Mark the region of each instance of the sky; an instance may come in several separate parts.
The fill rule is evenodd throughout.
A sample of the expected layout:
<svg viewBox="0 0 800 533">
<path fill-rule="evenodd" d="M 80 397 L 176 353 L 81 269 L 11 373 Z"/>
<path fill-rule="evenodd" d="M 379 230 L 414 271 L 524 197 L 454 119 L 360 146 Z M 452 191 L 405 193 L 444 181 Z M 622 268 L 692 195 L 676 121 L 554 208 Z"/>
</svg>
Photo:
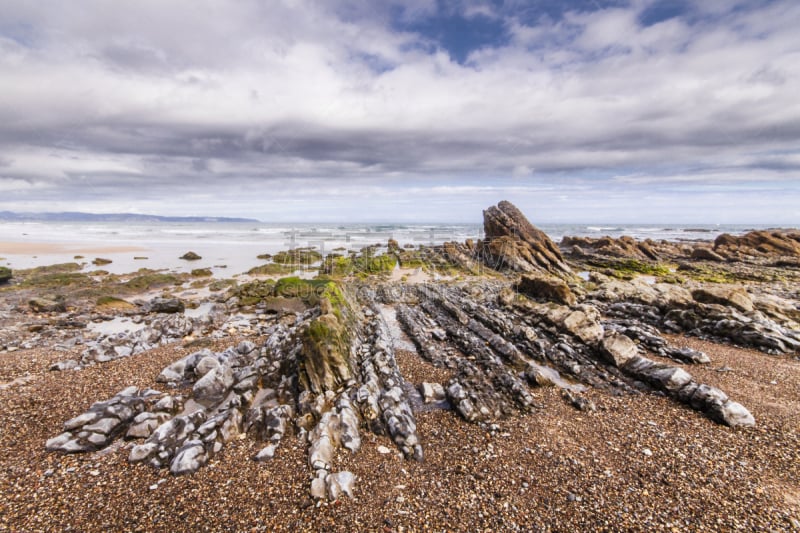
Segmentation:
<svg viewBox="0 0 800 533">
<path fill-rule="evenodd" d="M 690 223 L 752 223 L 800 226 L 800 3 L 795 0 L 568 0 L 386 0 L 140 0 L 0 1 L 0 210 L 122 212 L 168 215 L 245 216 L 271 222 L 302 221 L 481 222 L 481 210 L 505 198 L 517 204 L 533 222 Z"/>
</svg>

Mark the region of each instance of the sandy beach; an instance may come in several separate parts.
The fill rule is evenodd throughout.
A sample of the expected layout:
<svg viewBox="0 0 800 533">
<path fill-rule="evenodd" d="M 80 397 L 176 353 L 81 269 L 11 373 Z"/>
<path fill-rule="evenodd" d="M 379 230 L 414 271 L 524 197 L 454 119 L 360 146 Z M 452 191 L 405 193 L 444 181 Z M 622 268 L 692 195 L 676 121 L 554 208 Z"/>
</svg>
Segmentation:
<svg viewBox="0 0 800 533">
<path fill-rule="evenodd" d="M 137 246 L 104 246 L 88 245 L 84 243 L 25 242 L 16 242 L 2 241 L 0 244 L 0 255 L 42 255 L 65 254 L 115 254 L 139 252 L 147 252 L 148 248 Z"/>
</svg>

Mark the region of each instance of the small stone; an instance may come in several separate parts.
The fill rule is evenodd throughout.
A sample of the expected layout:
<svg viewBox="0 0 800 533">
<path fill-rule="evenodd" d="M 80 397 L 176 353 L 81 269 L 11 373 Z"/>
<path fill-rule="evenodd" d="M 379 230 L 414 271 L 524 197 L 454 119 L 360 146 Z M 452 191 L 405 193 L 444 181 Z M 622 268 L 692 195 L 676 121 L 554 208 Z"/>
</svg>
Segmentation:
<svg viewBox="0 0 800 533">
<path fill-rule="evenodd" d="M 262 462 L 273 458 L 277 447 L 275 444 L 271 444 L 261 449 L 255 457 L 255 460 Z"/>
<path fill-rule="evenodd" d="M 653 452 L 648 448 L 644 448 L 642 451 L 642 452 L 645 456 L 649 457 L 653 455 Z"/>
<path fill-rule="evenodd" d="M 312 498 L 319 500 L 326 497 L 326 493 L 327 485 L 325 479 L 317 477 L 313 479 L 311 485 L 310 493 Z"/>
<path fill-rule="evenodd" d="M 391 453 L 391 451 L 388 447 L 381 445 L 380 444 L 377 448 L 378 453 L 383 454 L 387 454 Z"/>
</svg>

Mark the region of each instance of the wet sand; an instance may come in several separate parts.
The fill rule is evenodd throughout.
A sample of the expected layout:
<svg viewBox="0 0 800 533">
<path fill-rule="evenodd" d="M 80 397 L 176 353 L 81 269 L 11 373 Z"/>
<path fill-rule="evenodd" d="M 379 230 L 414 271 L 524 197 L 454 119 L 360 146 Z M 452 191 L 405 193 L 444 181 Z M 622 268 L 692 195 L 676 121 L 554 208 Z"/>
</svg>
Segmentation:
<svg viewBox="0 0 800 533">
<path fill-rule="evenodd" d="M 5 255 L 38 255 L 61 254 L 108 254 L 117 253 L 140 252 L 148 251 L 148 248 L 136 246 L 100 246 L 88 245 L 85 243 L 65 243 L 43 242 L 14 242 L 4 241 L 0 243 L 0 256 Z"/>
</svg>

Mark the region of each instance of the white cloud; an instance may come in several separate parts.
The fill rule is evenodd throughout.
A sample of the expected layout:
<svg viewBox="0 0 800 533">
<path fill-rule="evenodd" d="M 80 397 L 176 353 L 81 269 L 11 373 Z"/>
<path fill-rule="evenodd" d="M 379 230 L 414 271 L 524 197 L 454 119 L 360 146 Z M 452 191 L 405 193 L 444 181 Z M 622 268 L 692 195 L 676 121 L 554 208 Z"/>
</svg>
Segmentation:
<svg viewBox="0 0 800 533">
<path fill-rule="evenodd" d="M 87 183 L 97 196 L 157 182 L 175 193 L 187 183 L 238 190 L 242 202 L 253 196 L 241 190 L 268 182 L 271 192 L 292 199 L 309 179 L 332 195 L 346 188 L 351 196 L 368 179 L 400 201 L 424 201 L 425 195 L 379 184 L 415 182 L 430 190 L 448 180 L 526 180 L 538 185 L 552 179 L 567 188 L 583 183 L 586 175 L 621 175 L 629 186 L 644 187 L 676 181 L 729 183 L 798 181 L 800 50 L 796 29 L 800 24 L 800 5 L 779 1 L 757 9 L 732 9 L 725 3 L 697 5 L 692 15 L 642 27 L 637 20 L 648 4 L 638 1 L 630 7 L 570 13 L 563 19 L 523 20 L 478 1 L 458 4 L 465 16 L 504 16 L 512 37 L 507 45 L 475 51 L 466 66 L 454 63 L 444 51 L 430 52 L 426 38 L 393 29 L 387 14 L 373 3 L 353 0 L 324 4 L 308 0 L 228 3 L 209 1 L 110 3 L 98 1 L 52 4 L 16 3 L 0 6 L 0 98 L 0 153 L 13 163 L 0 167 L 0 189 L 16 193 L 0 200 L 0 209 L 40 198 L 43 190 L 86 199 Z M 420 0 L 400 10 L 400 20 L 418 20 L 435 12 L 436 2 Z M 467 187 L 475 202 L 488 200 L 489 192 Z M 595 191 L 621 183 L 597 178 Z M 22 37 L 7 28 L 29 28 Z M 525 192 L 500 186 L 507 195 Z"/>
</svg>

